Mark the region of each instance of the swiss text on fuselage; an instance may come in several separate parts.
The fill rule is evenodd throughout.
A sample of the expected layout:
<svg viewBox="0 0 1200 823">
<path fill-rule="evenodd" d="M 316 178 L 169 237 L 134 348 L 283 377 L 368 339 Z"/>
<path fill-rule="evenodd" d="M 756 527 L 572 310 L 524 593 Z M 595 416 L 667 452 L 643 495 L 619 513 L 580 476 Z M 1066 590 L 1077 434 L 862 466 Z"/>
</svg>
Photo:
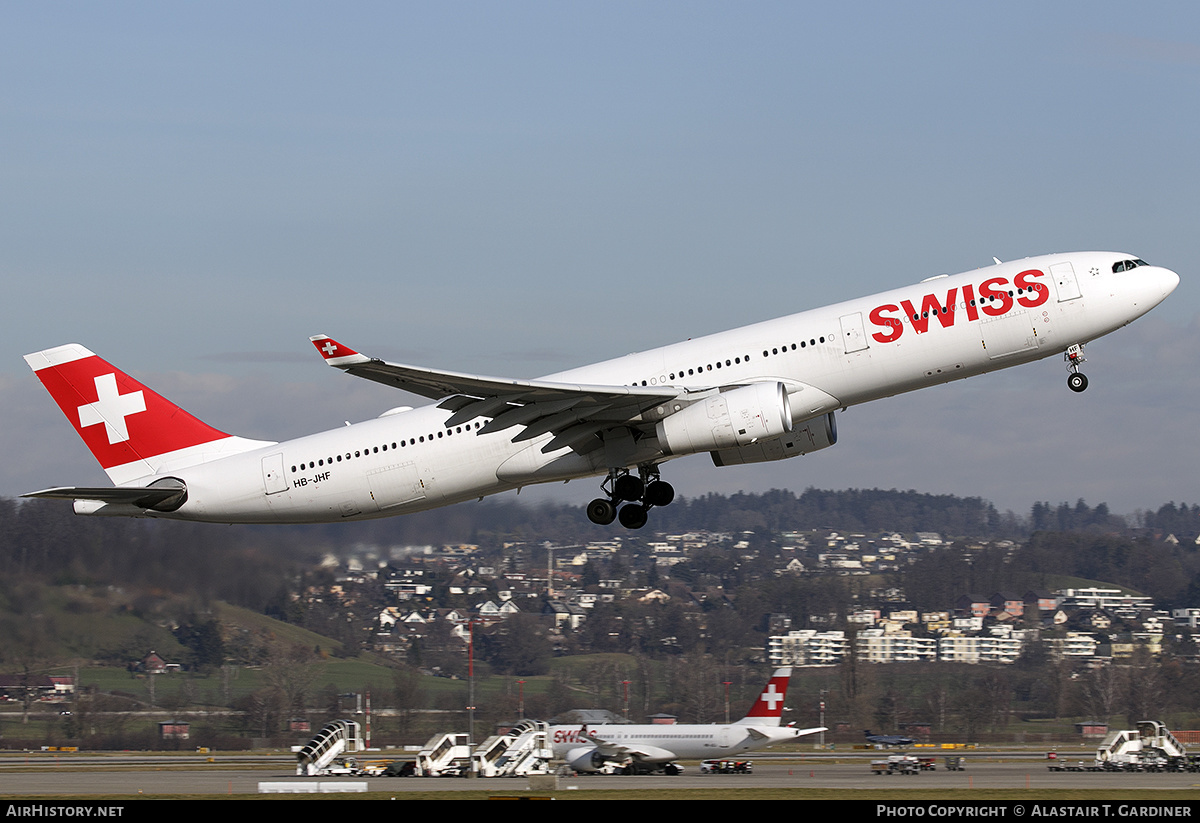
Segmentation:
<svg viewBox="0 0 1200 823">
<path fill-rule="evenodd" d="M 981 316 L 999 317 L 1009 313 L 1017 305 L 1026 308 L 1034 308 L 1045 303 L 1049 297 L 1049 288 L 1038 279 L 1045 277 L 1045 272 L 1035 269 L 1019 272 L 1011 283 L 1004 277 L 989 278 L 977 285 L 971 284 L 951 288 L 944 294 L 925 294 L 919 307 L 909 300 L 903 300 L 898 304 L 884 304 L 871 309 L 869 317 L 874 328 L 880 329 L 870 335 L 877 343 L 889 343 L 900 339 L 908 323 L 917 334 L 927 333 L 931 327 L 930 319 L 935 320 L 943 328 L 950 328 L 964 315 L 967 322 L 979 320 Z"/>
</svg>

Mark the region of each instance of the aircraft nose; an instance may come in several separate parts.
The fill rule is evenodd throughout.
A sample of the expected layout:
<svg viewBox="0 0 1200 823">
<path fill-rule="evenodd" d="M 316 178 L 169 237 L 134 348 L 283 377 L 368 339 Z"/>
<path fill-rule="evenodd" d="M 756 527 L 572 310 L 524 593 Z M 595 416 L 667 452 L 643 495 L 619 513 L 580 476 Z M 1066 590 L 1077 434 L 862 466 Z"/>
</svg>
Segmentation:
<svg viewBox="0 0 1200 823">
<path fill-rule="evenodd" d="M 1180 281 L 1178 274 L 1169 269 L 1155 266 L 1149 268 L 1147 275 L 1148 279 L 1146 285 L 1156 305 L 1161 302 L 1176 289 Z"/>
<path fill-rule="evenodd" d="M 1159 266 L 1139 266 L 1134 269 L 1125 271 L 1124 287 L 1134 306 L 1138 306 L 1142 312 L 1148 311 L 1163 302 L 1179 285 L 1180 277 L 1175 271 Z"/>
<path fill-rule="evenodd" d="M 1160 269 L 1163 280 L 1163 297 L 1167 296 L 1175 290 L 1179 284 L 1180 280 L 1179 276 L 1175 271 L 1163 268 Z"/>
</svg>

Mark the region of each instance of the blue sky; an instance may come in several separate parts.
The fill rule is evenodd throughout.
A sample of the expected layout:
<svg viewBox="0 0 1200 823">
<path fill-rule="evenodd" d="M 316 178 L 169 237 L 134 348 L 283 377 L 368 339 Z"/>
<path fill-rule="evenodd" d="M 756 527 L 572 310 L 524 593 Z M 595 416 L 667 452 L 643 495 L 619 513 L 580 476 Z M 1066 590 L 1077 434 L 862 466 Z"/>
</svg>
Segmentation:
<svg viewBox="0 0 1200 823">
<path fill-rule="evenodd" d="M 0 43 L 0 271 L 5 279 L 0 494 L 105 480 L 21 360 L 21 354 L 74 340 L 85 344 L 215 425 L 246 436 L 283 439 L 373 416 L 406 398 L 324 368 L 306 338 L 324 332 L 376 356 L 463 371 L 527 378 L 1004 259 L 1079 248 L 1124 250 L 1179 271 L 1184 282 L 1168 302 L 1134 325 L 1089 347 L 1089 392 L 1072 396 L 1056 360 L 849 410 L 840 420 L 841 443 L 810 457 L 749 469 L 714 469 L 705 457 L 676 462 L 668 472 L 681 492 L 880 486 L 984 496 L 1020 512 L 1036 500 L 1107 502 L 1117 512 L 1200 497 L 1194 490 L 1197 314 L 1197 123 L 1200 113 L 1200 13 L 1187 4 L 1061 3 L 472 3 L 4 4 Z M 566 499 L 590 500 L 592 480 L 566 486 Z"/>
</svg>

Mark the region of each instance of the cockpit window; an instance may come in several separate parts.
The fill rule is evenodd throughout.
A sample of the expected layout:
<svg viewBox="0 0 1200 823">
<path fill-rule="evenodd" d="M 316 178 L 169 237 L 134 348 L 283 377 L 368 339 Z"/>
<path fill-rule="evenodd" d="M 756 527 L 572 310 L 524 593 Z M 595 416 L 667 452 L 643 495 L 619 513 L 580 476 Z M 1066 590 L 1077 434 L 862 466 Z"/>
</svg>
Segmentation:
<svg viewBox="0 0 1200 823">
<path fill-rule="evenodd" d="M 1113 272 L 1116 273 L 1131 270 L 1137 267 L 1150 265 L 1143 260 L 1137 259 L 1118 261 L 1113 266 Z"/>
</svg>

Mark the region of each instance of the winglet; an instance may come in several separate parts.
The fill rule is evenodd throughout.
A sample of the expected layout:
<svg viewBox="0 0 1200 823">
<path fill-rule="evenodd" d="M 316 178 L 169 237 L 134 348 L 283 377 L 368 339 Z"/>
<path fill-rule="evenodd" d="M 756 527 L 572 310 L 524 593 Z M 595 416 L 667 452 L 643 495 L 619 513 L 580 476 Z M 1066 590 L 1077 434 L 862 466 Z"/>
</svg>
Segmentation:
<svg viewBox="0 0 1200 823">
<path fill-rule="evenodd" d="M 318 335 L 310 337 L 310 339 L 327 364 L 336 367 L 344 367 L 355 364 L 369 362 L 371 359 L 346 346 L 339 343 L 326 335 Z"/>
</svg>

